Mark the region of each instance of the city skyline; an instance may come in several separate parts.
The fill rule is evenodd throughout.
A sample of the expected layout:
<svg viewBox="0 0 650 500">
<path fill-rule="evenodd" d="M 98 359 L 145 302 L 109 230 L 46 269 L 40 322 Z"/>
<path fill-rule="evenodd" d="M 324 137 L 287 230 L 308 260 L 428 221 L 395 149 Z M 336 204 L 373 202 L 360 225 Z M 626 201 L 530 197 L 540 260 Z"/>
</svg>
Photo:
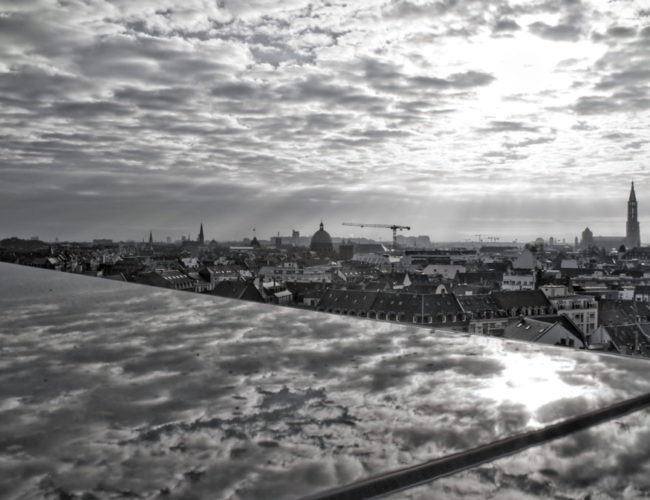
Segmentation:
<svg viewBox="0 0 650 500">
<path fill-rule="evenodd" d="M 587 225 L 597 234 L 620 234 L 629 180 L 636 181 L 641 225 L 649 216 L 647 165 L 650 98 L 649 9 L 637 1 L 442 2 L 414 1 L 333 2 L 187 1 L 181 8 L 173 1 L 93 2 L 31 0 L 0 4 L 0 95 L 4 112 L 0 120 L 0 226 L 4 234 L 39 235 L 45 239 L 139 239 L 150 230 L 181 236 L 203 221 L 208 235 L 222 240 L 240 238 L 255 227 L 269 236 L 296 228 L 307 235 L 322 217 L 332 230 L 352 215 L 360 221 L 411 225 L 414 234 L 429 234 L 434 241 L 465 240 L 478 232 L 506 239 L 530 240 L 539 236 L 572 239 Z"/>
<path fill-rule="evenodd" d="M 277 235 L 286 238 L 292 237 L 288 234 L 296 232 L 303 238 L 312 236 L 312 232 L 308 229 L 304 231 L 294 229 L 278 231 L 274 234 L 266 235 L 255 228 L 250 229 L 249 234 L 241 234 L 232 238 L 226 238 L 218 239 L 209 235 L 204 237 L 203 221 L 199 225 L 199 231 L 195 238 L 188 232 L 170 234 L 169 228 L 156 228 L 157 238 L 153 237 L 154 230 L 148 229 L 148 242 L 179 242 L 184 240 L 197 241 L 246 241 L 258 236 L 261 241 L 272 241 Z M 521 244 L 526 242 L 526 238 L 508 237 L 501 233 L 488 234 L 484 232 L 480 233 L 469 231 L 460 232 L 462 239 L 452 240 L 437 239 L 428 234 L 419 233 L 409 230 L 414 228 L 403 228 L 398 236 L 406 238 L 429 237 L 432 244 L 438 244 L 464 242 L 481 243 L 486 242 L 516 243 Z M 632 181 L 627 205 L 627 220 L 625 224 L 625 235 L 616 234 L 627 241 L 631 238 L 635 243 L 639 241 L 638 205 L 635 193 L 634 181 Z M 386 232 L 387 228 L 370 227 L 366 226 L 342 235 L 338 233 L 333 234 L 333 238 L 348 239 L 364 239 L 387 242 L 391 239 L 381 233 Z M 561 236 L 556 232 L 548 234 L 541 234 L 528 238 L 531 242 L 538 239 L 571 245 L 576 238 L 580 242 L 584 237 L 584 232 L 575 235 Z M 33 234 L 13 234 L 12 237 L 28 237 L 32 239 L 41 239 Z M 95 235 L 87 239 L 80 239 L 76 241 L 90 241 L 96 239 L 103 239 L 107 235 Z M 117 241 L 137 241 L 137 238 L 130 237 L 124 238 L 111 238 Z M 59 236 L 51 238 L 41 238 L 47 241 L 59 241 Z M 323 229 L 323 217 L 318 225 Z M 356 224 L 341 223 L 342 227 Z M 140 235 L 143 243 L 147 235 Z M 590 232 L 589 225 L 584 230 Z M 372 227 L 374 223 L 366 223 Z M 598 232 L 597 237 L 603 235 Z"/>
</svg>

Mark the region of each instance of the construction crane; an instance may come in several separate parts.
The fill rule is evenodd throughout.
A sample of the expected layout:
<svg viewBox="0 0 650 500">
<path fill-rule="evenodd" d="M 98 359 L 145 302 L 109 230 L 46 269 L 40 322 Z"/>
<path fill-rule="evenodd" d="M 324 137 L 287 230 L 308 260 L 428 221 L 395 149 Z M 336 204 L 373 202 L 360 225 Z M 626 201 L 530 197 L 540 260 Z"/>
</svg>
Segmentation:
<svg viewBox="0 0 650 500">
<path fill-rule="evenodd" d="M 397 250 L 397 230 L 411 230 L 410 226 L 395 225 L 385 224 L 375 224 L 355 223 L 343 222 L 342 225 L 350 226 L 365 227 L 384 228 L 388 228 L 392 230 L 393 234 L 393 250 Z"/>
</svg>

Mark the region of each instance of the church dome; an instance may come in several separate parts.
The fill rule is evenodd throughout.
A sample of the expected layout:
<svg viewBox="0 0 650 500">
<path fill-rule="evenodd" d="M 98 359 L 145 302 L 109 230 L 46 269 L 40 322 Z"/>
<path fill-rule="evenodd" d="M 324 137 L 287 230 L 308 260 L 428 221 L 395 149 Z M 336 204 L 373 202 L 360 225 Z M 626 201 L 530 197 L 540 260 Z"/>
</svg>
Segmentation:
<svg viewBox="0 0 650 500">
<path fill-rule="evenodd" d="M 315 252 L 321 256 L 325 256 L 329 255 L 333 253 L 333 249 L 332 240 L 328 232 L 324 230 L 324 226 L 321 220 L 320 229 L 313 234 L 310 245 L 310 250 Z"/>
</svg>

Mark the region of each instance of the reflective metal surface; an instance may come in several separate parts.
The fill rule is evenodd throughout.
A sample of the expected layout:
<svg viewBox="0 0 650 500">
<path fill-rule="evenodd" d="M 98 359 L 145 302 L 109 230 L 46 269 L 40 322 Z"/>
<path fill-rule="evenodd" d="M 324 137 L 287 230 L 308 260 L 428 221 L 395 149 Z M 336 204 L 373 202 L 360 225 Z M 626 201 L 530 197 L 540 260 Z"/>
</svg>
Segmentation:
<svg viewBox="0 0 650 500">
<path fill-rule="evenodd" d="M 28 498 L 60 493 L 105 495 L 132 494 L 178 498 L 291 498 L 307 495 L 537 428 L 650 391 L 649 364 L 644 361 L 370 321 L 165 290 L 10 265 L 0 263 L 0 490 L 11 496 Z M 582 469 L 610 459 L 603 447 L 578 436 L 599 436 L 600 426 L 564 440 L 494 462 L 509 474 L 553 468 L 552 477 L 581 477 L 561 450 L 575 449 L 572 456 L 594 454 Z M 501 492 L 490 473 L 469 471 L 408 492 L 414 496 L 444 495 Z M 641 425 L 623 436 L 626 447 L 644 438 Z M 535 461 L 526 469 L 523 454 Z M 605 424 L 616 431 L 617 423 Z"/>
</svg>

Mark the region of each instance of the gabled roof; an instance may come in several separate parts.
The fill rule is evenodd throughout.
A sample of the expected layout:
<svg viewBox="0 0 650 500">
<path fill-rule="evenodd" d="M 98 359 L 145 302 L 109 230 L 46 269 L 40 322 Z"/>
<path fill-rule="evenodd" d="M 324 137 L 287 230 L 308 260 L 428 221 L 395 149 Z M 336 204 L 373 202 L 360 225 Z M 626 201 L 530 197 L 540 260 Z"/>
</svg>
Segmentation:
<svg viewBox="0 0 650 500">
<path fill-rule="evenodd" d="M 569 317 L 563 314 L 557 315 L 549 315 L 536 317 L 535 319 L 541 321 L 549 323 L 560 323 L 565 329 L 571 333 L 577 338 L 586 346 L 587 342 L 586 337 L 584 333 Z"/>
<path fill-rule="evenodd" d="M 322 294 L 325 288 L 324 284 L 320 282 L 284 282 L 286 287 L 294 296 L 309 297 L 320 297 Z"/>
<path fill-rule="evenodd" d="M 404 273 L 402 281 L 403 281 L 407 274 L 411 283 L 414 284 L 425 285 L 430 283 L 429 277 L 425 275 L 418 273 L 414 273 L 410 272 L 412 273 Z"/>
<path fill-rule="evenodd" d="M 241 300 L 244 300 L 258 302 L 266 302 L 264 298 L 259 291 L 252 282 L 247 282 L 246 286 L 238 298 Z"/>
<path fill-rule="evenodd" d="M 377 279 L 375 280 L 370 280 L 366 282 L 366 290 L 373 290 L 378 291 L 392 288 L 392 281 L 388 279 Z"/>
<path fill-rule="evenodd" d="M 554 323 L 549 323 L 529 318 L 522 318 L 512 322 L 505 327 L 503 336 L 506 338 L 523 341 L 534 342 L 545 334 L 549 330 L 553 327 Z"/>
<path fill-rule="evenodd" d="M 216 284 L 214 289 L 208 293 L 224 297 L 261 302 L 266 302 L 253 283 L 240 280 L 224 280 Z"/>
<path fill-rule="evenodd" d="M 534 342 L 538 342 L 543 341 L 543 337 L 556 328 L 560 328 L 573 337 L 586 348 L 587 344 L 583 334 L 569 319 L 563 316 L 545 316 L 547 317 L 533 318 L 526 317 L 512 322 L 505 327 L 503 336 L 510 339 Z"/>
<path fill-rule="evenodd" d="M 329 289 L 324 292 L 319 301 L 318 307 L 327 310 L 332 309 L 361 311 L 366 312 L 371 309 L 379 292 L 375 291 L 349 290 L 335 290 Z"/>
<path fill-rule="evenodd" d="M 246 287 L 246 283 L 242 281 L 238 280 L 225 280 L 217 283 L 214 288 L 210 293 L 216 295 L 232 298 L 239 298 L 241 294 Z"/>
<path fill-rule="evenodd" d="M 464 312 L 471 312 L 474 316 L 481 312 L 490 311 L 497 314 L 501 309 L 490 294 L 479 294 L 477 295 L 458 295 L 456 298 Z"/>
<path fill-rule="evenodd" d="M 446 318 L 450 315 L 457 316 L 457 322 L 461 322 L 462 309 L 453 295 L 418 294 L 388 291 L 333 290 L 327 290 L 322 296 L 318 304 L 318 309 L 329 310 L 344 310 L 368 313 L 370 311 L 399 314 L 403 314 L 409 319 L 422 314 L 431 316 L 435 322 L 439 318 Z"/>
<path fill-rule="evenodd" d="M 513 308 L 530 307 L 550 307 L 551 304 L 545 295 L 541 290 L 523 290 L 521 291 L 506 291 L 492 292 L 491 294 L 496 303 L 501 309 L 508 310 Z"/>
<path fill-rule="evenodd" d="M 408 286 L 403 289 L 409 293 L 420 294 L 435 294 L 437 289 L 440 285 L 440 282 L 433 282 L 425 284 L 413 284 Z"/>
<path fill-rule="evenodd" d="M 601 325 L 617 325 L 630 324 L 635 323 L 638 317 L 644 320 L 650 320 L 650 307 L 647 303 L 639 301 L 626 300 L 601 299 L 598 303 L 598 309 L 599 321 Z"/>
<path fill-rule="evenodd" d="M 452 295 L 419 294 L 386 292 L 378 292 L 377 298 L 373 306 L 373 310 L 387 312 L 404 313 L 407 317 L 411 317 L 420 314 L 424 311 L 424 315 L 430 315 L 435 319 L 439 315 L 446 316 L 450 314 L 455 315 L 461 315 L 463 311 L 455 297 Z"/>
<path fill-rule="evenodd" d="M 641 352 L 645 352 L 650 344 L 650 336 L 647 334 L 650 329 L 650 325 L 646 324 L 639 325 L 637 324 L 626 324 L 624 325 L 612 325 L 604 327 L 611 339 L 617 351 L 623 353 L 634 349 L 635 345 L 641 348 Z"/>
</svg>

